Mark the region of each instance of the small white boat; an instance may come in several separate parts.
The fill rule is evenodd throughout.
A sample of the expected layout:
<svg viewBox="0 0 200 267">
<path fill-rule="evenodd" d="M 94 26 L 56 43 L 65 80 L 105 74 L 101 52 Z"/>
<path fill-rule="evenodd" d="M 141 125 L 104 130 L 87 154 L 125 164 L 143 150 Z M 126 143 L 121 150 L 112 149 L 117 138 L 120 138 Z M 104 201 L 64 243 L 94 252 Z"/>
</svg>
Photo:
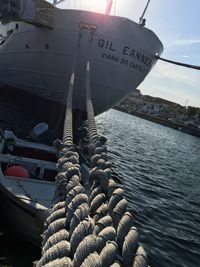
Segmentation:
<svg viewBox="0 0 200 267">
<path fill-rule="evenodd" d="M 43 144 L 27 141 L 29 140 L 22 140 L 16 137 L 12 131 L 5 131 L 0 138 L 0 160 L 1 164 L 0 173 L 0 202 L 2 215 L 24 236 L 36 244 L 40 244 L 40 234 L 42 233 L 44 220 L 48 214 L 48 209 L 50 208 L 55 186 L 54 183 L 54 179 L 57 173 L 57 170 L 56 161 L 57 163 L 56 148 Z"/>
</svg>

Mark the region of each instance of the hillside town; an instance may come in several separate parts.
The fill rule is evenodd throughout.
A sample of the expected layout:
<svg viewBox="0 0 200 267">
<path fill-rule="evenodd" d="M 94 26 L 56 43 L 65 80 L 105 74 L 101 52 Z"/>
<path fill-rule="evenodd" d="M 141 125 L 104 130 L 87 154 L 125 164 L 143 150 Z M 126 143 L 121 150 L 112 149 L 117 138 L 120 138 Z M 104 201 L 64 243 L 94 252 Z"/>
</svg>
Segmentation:
<svg viewBox="0 0 200 267">
<path fill-rule="evenodd" d="M 136 115 L 136 113 L 149 115 L 176 123 L 184 124 L 184 125 L 200 129 L 200 108 L 196 107 L 188 106 L 182 106 L 179 104 L 157 97 L 153 97 L 148 95 L 143 95 L 139 89 L 137 89 L 121 101 L 121 102 L 116 106 L 123 109 L 128 113 Z"/>
</svg>

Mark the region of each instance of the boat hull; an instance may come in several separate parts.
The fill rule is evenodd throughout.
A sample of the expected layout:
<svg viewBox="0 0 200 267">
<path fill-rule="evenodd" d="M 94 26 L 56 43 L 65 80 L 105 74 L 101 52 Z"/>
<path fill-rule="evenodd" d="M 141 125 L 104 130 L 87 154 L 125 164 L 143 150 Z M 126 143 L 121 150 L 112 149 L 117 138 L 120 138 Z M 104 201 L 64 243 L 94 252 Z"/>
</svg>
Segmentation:
<svg viewBox="0 0 200 267">
<path fill-rule="evenodd" d="M 89 60 L 91 65 L 91 85 L 92 97 L 95 109 L 95 113 L 98 114 L 110 108 L 130 92 L 139 86 L 156 62 L 155 56 L 161 53 L 163 48 L 161 43 L 155 34 L 151 31 L 127 19 L 99 14 L 85 11 L 73 10 L 65 10 L 55 9 L 53 14 L 54 18 L 54 29 L 43 28 L 23 23 L 10 23 L 0 27 L 0 30 L 4 36 L 9 30 L 13 30 L 6 40 L 0 46 L 0 82 L 7 85 L 12 86 L 36 95 L 63 103 L 67 96 L 71 74 L 75 72 L 74 97 L 74 107 L 81 110 L 85 110 L 85 74 L 87 61 Z"/>
<path fill-rule="evenodd" d="M 41 235 L 43 231 L 44 227 L 43 226 L 44 218 L 42 219 L 39 215 L 38 210 L 30 207 L 30 205 L 25 204 L 25 203 L 18 199 L 16 197 L 3 187 L 1 183 L 0 184 L 0 202 L 1 216 L 3 216 L 4 220 L 10 224 L 15 229 L 25 238 L 33 243 L 37 246 L 40 246 L 41 240 Z"/>
</svg>

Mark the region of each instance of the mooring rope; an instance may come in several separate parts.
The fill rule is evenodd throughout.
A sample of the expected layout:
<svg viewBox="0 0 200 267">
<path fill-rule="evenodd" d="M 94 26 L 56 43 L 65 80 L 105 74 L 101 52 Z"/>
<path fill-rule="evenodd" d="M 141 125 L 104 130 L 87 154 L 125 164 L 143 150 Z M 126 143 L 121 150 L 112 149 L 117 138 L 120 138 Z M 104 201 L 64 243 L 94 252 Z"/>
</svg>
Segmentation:
<svg viewBox="0 0 200 267">
<path fill-rule="evenodd" d="M 46 229 L 43 235 L 42 246 L 42 256 L 36 266 L 39 267 L 68 267 L 114 267 L 123 266 L 146 267 L 148 266 L 146 254 L 141 246 L 139 246 L 139 234 L 133 223 L 134 221 L 131 213 L 127 211 L 127 202 L 124 197 L 124 192 L 113 179 L 111 169 L 112 165 L 108 160 L 107 154 L 106 139 L 99 136 L 97 132 L 91 95 L 90 84 L 90 63 L 88 60 L 86 70 L 86 103 L 87 107 L 89 139 L 90 139 L 89 150 L 91 154 L 91 166 L 90 177 L 91 187 L 87 196 L 84 192 L 81 177 L 81 169 L 79 161 L 79 155 L 76 147 L 73 143 L 72 118 L 72 99 L 75 74 L 72 73 L 68 95 L 64 129 L 63 134 L 63 142 L 57 140 L 54 144 L 58 149 L 59 160 L 58 161 L 58 173 L 56 177 L 56 188 L 53 201 L 53 205 L 46 221 Z"/>
<path fill-rule="evenodd" d="M 95 122 L 93 106 L 91 97 L 90 84 L 90 62 L 88 62 L 86 72 L 86 96 L 88 120 L 88 127 L 90 142 L 89 148 L 91 155 L 91 165 L 92 169 L 90 172 L 90 180 L 92 184 L 91 193 L 89 200 L 90 208 L 90 216 L 94 218 L 95 226 L 94 231 L 98 238 L 102 238 L 99 244 L 100 246 L 97 252 L 99 255 L 102 263 L 101 267 L 108 266 L 148 266 L 146 254 L 141 246 L 139 246 L 139 234 L 137 229 L 134 225 L 134 219 L 129 211 L 127 211 L 127 202 L 124 197 L 124 192 L 112 178 L 111 164 L 108 160 L 107 153 L 106 138 L 98 136 Z"/>
<path fill-rule="evenodd" d="M 155 58 L 160 60 L 166 62 L 176 65 L 184 67 L 193 69 L 200 70 L 200 66 L 194 65 L 189 64 L 180 62 L 174 61 L 168 59 L 162 58 L 158 56 L 155 56 Z"/>
<path fill-rule="evenodd" d="M 73 145 L 73 135 L 72 131 L 73 127 L 72 122 L 73 124 L 72 113 L 72 105 L 73 94 L 74 80 L 75 76 L 74 71 L 71 76 L 69 90 L 67 99 L 66 114 L 64 123 L 63 136 L 63 143 L 66 145 Z"/>
<path fill-rule="evenodd" d="M 58 172 L 56 179 L 56 189 L 54 197 L 54 203 L 46 222 L 46 230 L 43 235 L 42 248 L 42 256 L 37 265 L 37 267 L 76 266 L 78 266 L 74 260 L 75 256 L 76 248 L 79 247 L 82 240 L 93 232 L 94 226 L 93 220 L 89 216 L 88 196 L 84 193 L 84 189 L 81 183 L 81 177 L 79 160 L 79 156 L 73 143 L 72 120 L 72 98 L 74 82 L 74 73 L 72 73 L 68 95 L 64 129 L 63 136 L 63 142 L 58 141 L 54 143 L 59 149 Z M 88 256 L 87 252 L 83 260 Z"/>
</svg>

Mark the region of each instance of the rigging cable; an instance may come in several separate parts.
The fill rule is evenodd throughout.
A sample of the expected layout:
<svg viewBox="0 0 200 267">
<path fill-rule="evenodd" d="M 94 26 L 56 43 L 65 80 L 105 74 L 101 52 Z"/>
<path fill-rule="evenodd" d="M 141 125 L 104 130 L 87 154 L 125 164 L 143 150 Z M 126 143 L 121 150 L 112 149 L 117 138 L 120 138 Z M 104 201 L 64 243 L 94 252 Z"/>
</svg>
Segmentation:
<svg viewBox="0 0 200 267">
<path fill-rule="evenodd" d="M 115 0 L 114 5 L 114 16 L 116 16 L 116 10 L 117 4 L 117 0 Z"/>
<path fill-rule="evenodd" d="M 144 10 L 139 20 L 139 24 L 142 24 L 143 22 L 144 16 L 146 12 L 150 2 L 150 0 L 148 0 L 148 1 Z"/>
<path fill-rule="evenodd" d="M 176 65 L 184 67 L 193 69 L 200 70 L 200 66 L 193 65 L 185 63 L 174 61 L 163 58 L 160 57 L 156 55 L 155 58 L 160 60 L 166 62 Z"/>
</svg>

